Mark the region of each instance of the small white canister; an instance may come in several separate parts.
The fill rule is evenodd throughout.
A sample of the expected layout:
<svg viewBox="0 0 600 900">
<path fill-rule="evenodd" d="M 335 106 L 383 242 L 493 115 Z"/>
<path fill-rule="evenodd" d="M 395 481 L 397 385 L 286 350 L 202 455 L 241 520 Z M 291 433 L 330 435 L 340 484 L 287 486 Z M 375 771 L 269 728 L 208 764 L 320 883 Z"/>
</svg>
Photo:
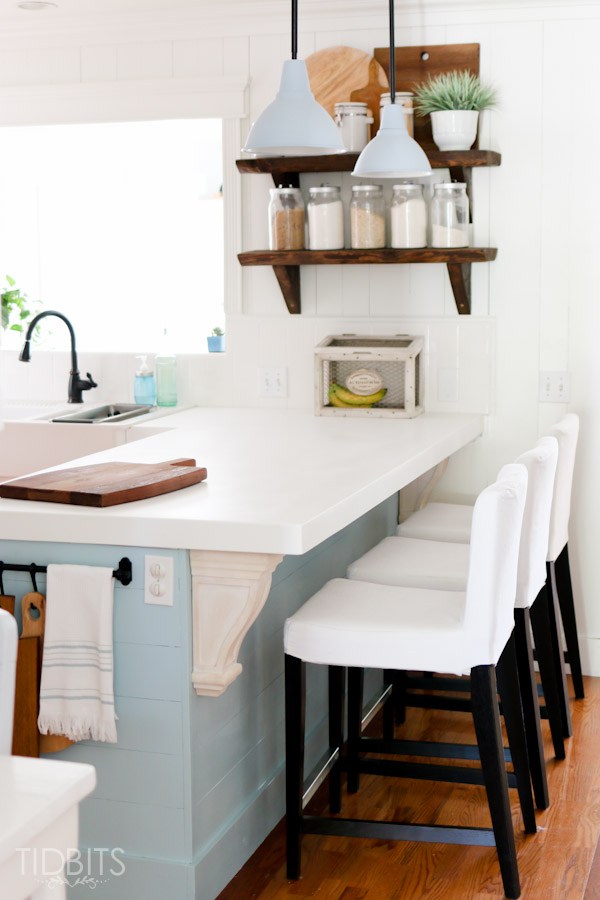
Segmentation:
<svg viewBox="0 0 600 900">
<path fill-rule="evenodd" d="M 395 105 L 404 107 L 405 113 L 405 120 L 407 129 L 410 136 L 414 138 L 414 122 L 413 93 L 409 92 L 395 92 Z M 386 105 L 389 105 L 391 101 L 391 96 L 389 92 L 385 92 L 380 95 L 380 110 Z"/>
<path fill-rule="evenodd" d="M 366 147 L 370 139 L 370 126 L 374 120 L 365 102 L 341 102 L 334 105 L 335 121 L 341 131 L 342 140 L 347 150 L 355 152 L 360 152 Z"/>
</svg>

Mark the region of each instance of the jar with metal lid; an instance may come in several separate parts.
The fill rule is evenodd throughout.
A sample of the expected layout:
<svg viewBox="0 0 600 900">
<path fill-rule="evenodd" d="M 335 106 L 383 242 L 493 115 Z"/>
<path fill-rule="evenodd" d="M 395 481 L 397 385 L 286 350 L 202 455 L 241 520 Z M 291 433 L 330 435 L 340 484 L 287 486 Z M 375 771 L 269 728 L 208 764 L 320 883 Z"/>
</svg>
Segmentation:
<svg viewBox="0 0 600 900">
<path fill-rule="evenodd" d="M 271 250 L 295 250 L 304 248 L 304 204 L 301 192 L 298 188 L 280 186 L 270 190 L 269 217 L 269 245 Z"/>
<path fill-rule="evenodd" d="M 307 206 L 309 244 L 310 250 L 320 250 L 343 249 L 344 245 L 344 224 L 343 207 L 339 186 L 322 186 L 309 188 L 309 200 Z"/>
<path fill-rule="evenodd" d="M 381 248 L 385 247 L 385 206 L 382 185 L 357 185 L 352 187 L 352 197 L 350 207 L 351 241 L 351 247 L 358 249 Z"/>
<path fill-rule="evenodd" d="M 440 248 L 452 248 L 469 246 L 469 201 L 466 192 L 466 183 L 440 183 L 434 185 L 434 193 L 431 205 L 432 246 Z"/>
<path fill-rule="evenodd" d="M 370 139 L 370 126 L 374 120 L 366 102 L 342 102 L 334 104 L 335 120 L 341 131 L 342 140 L 346 149 L 350 151 L 359 152 L 366 147 Z"/>
<path fill-rule="evenodd" d="M 414 137 L 414 119 L 413 98 L 414 96 L 412 92 L 395 92 L 395 104 L 403 107 L 405 111 L 405 120 L 407 129 L 410 136 Z M 391 101 L 391 95 L 388 91 L 380 95 L 380 110 L 386 105 L 389 105 Z"/>
<path fill-rule="evenodd" d="M 422 185 L 413 183 L 394 184 L 390 210 L 391 232 L 391 248 L 421 248 L 427 246 L 427 208 L 423 193 Z"/>
</svg>

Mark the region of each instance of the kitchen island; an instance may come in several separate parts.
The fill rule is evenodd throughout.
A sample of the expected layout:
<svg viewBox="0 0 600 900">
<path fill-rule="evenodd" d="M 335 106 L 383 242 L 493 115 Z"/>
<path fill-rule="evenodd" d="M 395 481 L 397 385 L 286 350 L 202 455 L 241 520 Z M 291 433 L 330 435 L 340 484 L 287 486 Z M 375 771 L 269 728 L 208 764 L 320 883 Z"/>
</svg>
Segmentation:
<svg viewBox="0 0 600 900">
<path fill-rule="evenodd" d="M 208 481 L 175 493 L 104 510 L 0 499 L 0 558 L 13 562 L 68 562 L 115 566 L 121 555 L 131 556 L 134 574 L 132 586 L 115 588 L 115 687 L 119 741 L 116 746 L 84 742 L 61 753 L 62 758 L 94 763 L 98 773 L 98 790 L 82 807 L 82 843 L 89 848 L 122 846 L 125 853 L 125 873 L 102 886 L 101 900 L 174 897 L 183 900 L 212 900 L 282 816 L 283 727 L 282 622 L 329 578 L 343 575 L 348 563 L 393 530 L 397 513 L 396 492 L 475 439 L 483 431 L 480 415 L 426 414 L 413 420 L 320 418 L 307 411 L 231 409 L 193 409 L 129 429 L 128 443 L 85 458 L 86 463 L 116 460 L 152 462 L 191 456 L 208 469 Z M 144 603 L 144 570 L 146 553 L 172 557 L 174 574 L 173 606 Z M 310 685 L 308 761 L 319 758 L 325 746 L 323 687 L 317 674 Z M 10 585 L 15 593 L 24 593 L 28 586 L 25 574 Z M 84 889 L 74 888 L 73 897 L 86 896 Z"/>
</svg>

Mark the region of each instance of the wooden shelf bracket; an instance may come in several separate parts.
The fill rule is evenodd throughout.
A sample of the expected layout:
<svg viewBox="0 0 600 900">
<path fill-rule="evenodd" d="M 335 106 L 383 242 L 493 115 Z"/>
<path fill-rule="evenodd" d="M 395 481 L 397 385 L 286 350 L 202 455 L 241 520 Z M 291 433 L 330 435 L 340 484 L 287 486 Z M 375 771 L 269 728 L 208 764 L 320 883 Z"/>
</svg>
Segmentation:
<svg viewBox="0 0 600 900">
<path fill-rule="evenodd" d="M 447 267 L 457 309 L 459 315 L 470 315 L 471 311 L 471 263 L 452 263 L 448 262 Z"/>
<path fill-rule="evenodd" d="M 278 282 L 289 313 L 292 314 L 301 314 L 300 278 L 300 267 L 296 265 L 273 265 L 273 270 Z"/>
</svg>

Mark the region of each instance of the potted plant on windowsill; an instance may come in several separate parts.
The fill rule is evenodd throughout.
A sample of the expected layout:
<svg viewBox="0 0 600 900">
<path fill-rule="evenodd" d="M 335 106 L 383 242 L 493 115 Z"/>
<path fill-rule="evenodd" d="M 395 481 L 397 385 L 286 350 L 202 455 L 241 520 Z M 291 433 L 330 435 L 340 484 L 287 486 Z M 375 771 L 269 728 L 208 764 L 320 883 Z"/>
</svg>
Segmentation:
<svg viewBox="0 0 600 900">
<path fill-rule="evenodd" d="M 219 327 L 214 327 L 212 331 L 211 335 L 207 336 L 208 352 L 223 352 L 225 349 L 225 338 L 224 331 Z"/>
<path fill-rule="evenodd" d="M 16 285 L 15 281 L 11 276 L 5 275 L 6 284 L 0 295 L 1 301 L 1 326 L 2 330 L 8 330 L 23 333 L 26 320 L 32 315 L 26 293 L 24 295 Z"/>
<path fill-rule="evenodd" d="M 452 71 L 427 80 L 416 88 L 414 106 L 420 116 L 431 115 L 433 139 L 440 150 L 469 150 L 476 140 L 479 114 L 482 110 L 492 108 L 496 105 L 496 91 L 492 86 L 482 83 L 478 77 L 467 71 Z"/>
</svg>

